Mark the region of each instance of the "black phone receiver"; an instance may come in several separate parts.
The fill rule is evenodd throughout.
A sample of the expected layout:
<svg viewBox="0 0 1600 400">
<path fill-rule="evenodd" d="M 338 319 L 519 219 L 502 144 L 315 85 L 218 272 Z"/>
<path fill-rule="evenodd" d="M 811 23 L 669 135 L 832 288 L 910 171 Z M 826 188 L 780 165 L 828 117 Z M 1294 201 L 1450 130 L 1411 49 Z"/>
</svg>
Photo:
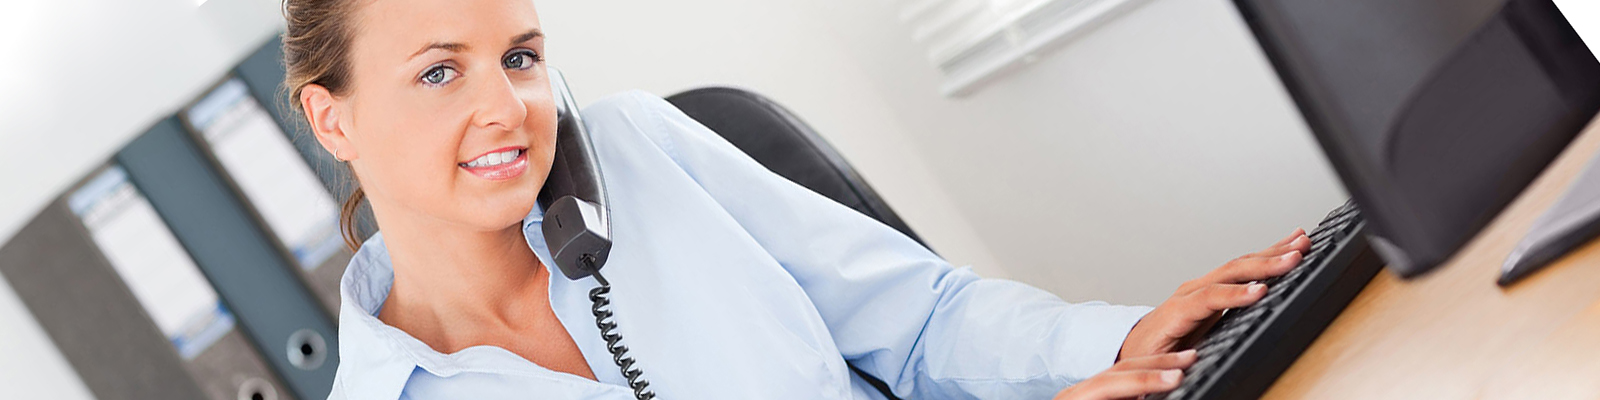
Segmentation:
<svg viewBox="0 0 1600 400">
<path fill-rule="evenodd" d="M 589 134 L 579 113 L 579 108 L 561 72 L 553 67 L 547 67 L 558 116 L 556 147 L 551 169 L 537 198 L 538 205 L 544 213 L 542 229 L 552 260 L 568 279 L 577 280 L 592 275 L 600 286 L 588 292 L 593 305 L 591 309 L 607 349 L 638 400 L 652 400 L 655 396 L 633 358 L 629 357 L 609 307 L 610 283 L 598 272 L 606 261 L 612 245 L 607 193 L 599 164 Z"/>
<path fill-rule="evenodd" d="M 551 257 L 566 277 L 575 280 L 591 275 L 605 265 L 612 243 L 607 194 L 600 168 L 577 104 L 561 72 L 553 67 L 547 67 L 558 116 L 558 124 L 555 153 L 549 174 L 537 198 L 538 205 L 544 213 L 542 229 Z"/>
</svg>

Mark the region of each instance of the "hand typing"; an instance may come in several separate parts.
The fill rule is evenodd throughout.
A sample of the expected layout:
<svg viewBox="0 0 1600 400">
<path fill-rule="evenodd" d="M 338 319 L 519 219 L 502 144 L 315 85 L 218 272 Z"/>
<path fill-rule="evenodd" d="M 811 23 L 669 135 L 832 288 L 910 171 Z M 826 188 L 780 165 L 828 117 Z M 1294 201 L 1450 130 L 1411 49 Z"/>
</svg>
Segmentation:
<svg viewBox="0 0 1600 400">
<path fill-rule="evenodd" d="M 1248 306 L 1262 298 L 1266 292 L 1266 285 L 1258 283 L 1249 283 L 1284 274 L 1300 262 L 1302 254 L 1310 249 L 1310 241 L 1303 230 L 1296 229 L 1292 234 L 1264 250 L 1237 258 L 1201 277 L 1182 284 L 1173 295 L 1136 323 L 1126 338 L 1119 353 L 1119 360 L 1166 353 L 1192 346 L 1226 309 Z"/>
</svg>

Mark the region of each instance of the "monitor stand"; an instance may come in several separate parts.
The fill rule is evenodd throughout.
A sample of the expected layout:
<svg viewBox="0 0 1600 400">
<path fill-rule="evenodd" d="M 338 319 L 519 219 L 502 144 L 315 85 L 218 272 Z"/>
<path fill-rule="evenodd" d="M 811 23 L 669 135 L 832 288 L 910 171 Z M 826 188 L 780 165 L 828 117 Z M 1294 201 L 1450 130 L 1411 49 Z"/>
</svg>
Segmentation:
<svg viewBox="0 0 1600 400">
<path fill-rule="evenodd" d="M 1539 269 L 1600 235 L 1600 154 L 1589 163 L 1556 204 L 1539 217 L 1525 237 L 1517 244 L 1503 265 L 1502 274 L 1498 281 L 1501 286 L 1507 286 Z"/>
</svg>

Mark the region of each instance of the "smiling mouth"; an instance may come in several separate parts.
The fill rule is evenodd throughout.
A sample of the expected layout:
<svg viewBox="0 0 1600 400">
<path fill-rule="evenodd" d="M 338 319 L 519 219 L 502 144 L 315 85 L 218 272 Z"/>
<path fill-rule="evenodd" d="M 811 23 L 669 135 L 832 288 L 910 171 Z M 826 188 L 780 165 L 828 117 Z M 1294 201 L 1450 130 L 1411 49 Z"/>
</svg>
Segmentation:
<svg viewBox="0 0 1600 400">
<path fill-rule="evenodd" d="M 522 149 L 510 149 L 510 150 L 488 153 L 466 163 L 458 163 L 458 165 L 464 168 L 473 168 L 490 167 L 502 165 L 510 163 L 519 158 L 526 151 Z"/>
<path fill-rule="evenodd" d="M 456 164 L 461 168 L 474 175 L 491 180 L 506 180 L 520 176 L 527 168 L 526 149 L 522 148 L 507 148 L 490 152 L 464 163 Z"/>
</svg>

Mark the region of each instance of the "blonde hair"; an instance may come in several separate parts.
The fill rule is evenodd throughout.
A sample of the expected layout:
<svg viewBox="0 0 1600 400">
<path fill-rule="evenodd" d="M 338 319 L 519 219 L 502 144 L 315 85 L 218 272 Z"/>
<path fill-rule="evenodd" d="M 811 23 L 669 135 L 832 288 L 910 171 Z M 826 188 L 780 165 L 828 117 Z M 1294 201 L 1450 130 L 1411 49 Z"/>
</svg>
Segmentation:
<svg viewBox="0 0 1600 400">
<path fill-rule="evenodd" d="M 357 4 L 356 0 L 284 0 L 282 11 L 288 26 L 282 37 L 282 46 L 286 75 L 283 89 L 289 92 L 288 99 L 293 110 L 309 123 L 299 99 L 305 87 L 312 84 L 320 85 L 336 96 L 346 95 L 350 85 L 349 53 L 354 29 L 353 15 Z M 356 220 L 359 209 L 364 204 L 365 194 L 357 180 L 352 179 L 353 190 L 341 206 L 340 227 L 345 244 L 353 251 L 359 247 L 363 236 Z M 353 168 L 349 175 L 354 177 Z"/>
</svg>

